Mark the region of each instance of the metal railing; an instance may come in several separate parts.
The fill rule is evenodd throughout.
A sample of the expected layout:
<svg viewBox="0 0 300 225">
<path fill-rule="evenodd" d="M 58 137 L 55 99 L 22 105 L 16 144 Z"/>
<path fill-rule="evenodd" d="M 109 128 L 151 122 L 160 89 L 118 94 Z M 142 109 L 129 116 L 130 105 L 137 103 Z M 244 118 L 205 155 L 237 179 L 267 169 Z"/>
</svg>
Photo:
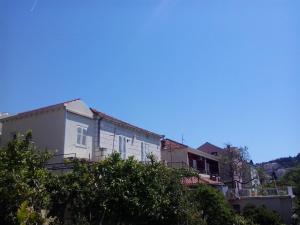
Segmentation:
<svg viewBox="0 0 300 225">
<path fill-rule="evenodd" d="M 48 162 L 44 164 L 44 167 L 48 169 L 49 170 L 65 170 L 72 169 L 72 163 L 66 163 L 65 160 L 68 159 L 70 160 L 77 159 L 76 153 L 70 153 L 66 154 L 59 154 L 53 155 L 53 156 Z"/>
<path fill-rule="evenodd" d="M 239 189 L 241 190 L 233 189 L 229 189 L 227 192 L 226 197 L 229 199 L 241 198 L 258 197 L 263 197 L 282 196 L 293 196 L 293 195 L 292 191 L 288 191 L 292 189 L 289 189 L 289 187 L 279 187 L 277 188 L 259 188 Z"/>
<path fill-rule="evenodd" d="M 183 161 L 179 162 L 167 162 L 166 165 L 172 168 L 181 169 L 186 169 L 191 171 L 195 171 L 200 174 L 204 175 L 208 175 L 210 179 L 214 180 L 215 181 L 219 181 L 221 180 L 219 175 L 218 173 L 214 173 L 207 171 L 203 169 L 197 169 L 192 167 L 185 162 Z"/>
</svg>

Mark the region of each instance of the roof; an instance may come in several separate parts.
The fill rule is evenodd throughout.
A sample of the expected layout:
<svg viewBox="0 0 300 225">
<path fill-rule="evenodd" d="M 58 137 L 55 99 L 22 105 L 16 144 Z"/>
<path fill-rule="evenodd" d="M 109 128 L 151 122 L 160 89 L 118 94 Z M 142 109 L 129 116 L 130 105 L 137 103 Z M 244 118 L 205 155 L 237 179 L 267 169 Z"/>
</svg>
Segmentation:
<svg viewBox="0 0 300 225">
<path fill-rule="evenodd" d="M 193 154 L 207 158 L 215 161 L 219 161 L 219 160 L 218 156 L 213 155 L 209 153 L 203 152 L 205 151 L 200 151 L 196 149 L 189 147 L 188 145 L 182 144 L 176 141 L 169 139 L 163 139 L 162 142 L 161 146 L 161 150 L 179 151 L 180 151 Z"/>
<path fill-rule="evenodd" d="M 28 115 L 45 111 L 56 108 L 60 107 L 65 106 L 65 104 L 75 101 L 81 100 L 78 98 L 75 99 L 71 100 L 56 104 L 55 104 L 48 106 L 43 107 L 32 110 L 27 111 L 12 115 L 13 116 L 4 117 L 6 118 L 1 118 L 0 120 L 4 120 L 3 121 L 15 118 L 18 118 L 23 117 Z"/>
<path fill-rule="evenodd" d="M 147 130 L 136 126 L 123 121 L 119 119 L 113 117 L 97 110 L 92 108 L 90 108 L 93 113 L 101 118 L 102 118 L 115 124 L 121 126 L 137 131 L 145 133 L 149 135 L 155 136 L 158 137 L 162 137 L 164 136 Z"/>
<path fill-rule="evenodd" d="M 95 109 L 90 108 L 90 109 L 92 112 L 100 117 L 112 122 L 118 125 L 122 126 L 145 133 L 149 135 L 157 136 L 158 137 L 162 137 L 162 135 L 157 134 L 153 132 L 143 129 L 123 121 L 115 118 L 106 114 Z M 0 120 L 4 121 L 16 118 L 19 118 L 37 113 L 46 111 L 57 108 L 66 106 L 67 104 L 73 102 L 81 100 L 79 99 L 81 98 L 77 98 L 75 99 L 56 104 L 27 111 L 16 114 L 12 116 L 4 117 L 6 118 L 1 118 Z"/>
<path fill-rule="evenodd" d="M 188 146 L 173 140 L 169 139 L 165 138 L 167 139 L 162 140 L 162 147 L 161 145 L 162 150 L 169 150 L 173 149 L 173 150 L 175 149 L 188 148 Z"/>
<path fill-rule="evenodd" d="M 10 114 L 5 112 L 4 114 L 4 112 L 0 112 L 0 119 L 1 119 L 11 116 Z"/>
<path fill-rule="evenodd" d="M 212 154 L 207 153 L 202 151 L 200 151 L 196 149 L 188 147 L 189 148 L 179 149 L 182 151 L 187 151 L 185 152 L 201 156 L 206 158 L 209 159 L 216 161 L 219 161 L 219 157 Z"/>
<path fill-rule="evenodd" d="M 223 149 L 208 142 L 205 143 L 199 147 L 197 149 L 203 152 L 205 152 L 209 154 L 210 154 L 221 152 L 223 151 Z"/>
</svg>

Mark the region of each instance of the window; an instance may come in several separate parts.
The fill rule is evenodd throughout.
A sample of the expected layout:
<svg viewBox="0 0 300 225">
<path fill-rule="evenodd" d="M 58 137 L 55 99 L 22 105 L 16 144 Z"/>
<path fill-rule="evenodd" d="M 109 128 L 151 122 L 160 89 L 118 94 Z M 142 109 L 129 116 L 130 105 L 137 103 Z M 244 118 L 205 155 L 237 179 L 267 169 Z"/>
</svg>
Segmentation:
<svg viewBox="0 0 300 225">
<path fill-rule="evenodd" d="M 126 159 L 126 138 L 127 137 L 119 136 L 119 152 L 121 156 L 122 159 Z"/>
<path fill-rule="evenodd" d="M 144 149 L 144 144 L 145 143 L 141 142 L 141 161 L 145 161 L 145 154 L 146 156 Z"/>
<path fill-rule="evenodd" d="M 80 126 L 78 126 L 77 129 L 77 145 L 86 146 L 87 128 L 84 128 Z"/>
<path fill-rule="evenodd" d="M 149 154 L 149 144 L 147 144 L 143 142 L 141 142 L 141 161 L 148 161 L 149 159 L 147 158 Z"/>
<path fill-rule="evenodd" d="M 17 134 L 17 132 L 15 131 L 11 132 L 10 131 L 10 136 L 12 139 L 16 138 Z"/>
<path fill-rule="evenodd" d="M 197 162 L 194 158 L 192 161 L 192 167 L 196 169 L 197 169 Z"/>
</svg>

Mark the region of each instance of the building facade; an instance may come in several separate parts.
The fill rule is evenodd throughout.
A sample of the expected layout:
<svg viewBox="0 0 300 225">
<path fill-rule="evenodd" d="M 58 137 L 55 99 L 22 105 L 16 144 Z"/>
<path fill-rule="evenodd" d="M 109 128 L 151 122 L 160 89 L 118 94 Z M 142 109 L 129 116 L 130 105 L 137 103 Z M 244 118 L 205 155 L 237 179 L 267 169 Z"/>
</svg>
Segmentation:
<svg viewBox="0 0 300 225">
<path fill-rule="evenodd" d="M 220 176 L 222 180 L 229 188 L 233 188 L 239 190 L 246 188 L 250 188 L 255 187 L 260 185 L 257 169 L 255 165 L 253 165 L 252 161 L 249 162 L 244 159 L 247 157 L 243 157 L 243 151 L 240 151 L 240 148 L 229 146 L 225 148 L 221 148 L 210 143 L 207 142 L 197 148 L 197 149 L 203 152 L 216 156 L 220 157 Z"/>
<path fill-rule="evenodd" d="M 220 175 L 219 166 L 219 161 L 218 157 L 192 148 L 188 146 L 169 139 L 163 139 L 162 142 L 161 158 L 168 166 L 178 168 L 192 168 L 199 172 L 200 175 L 212 178 L 213 179 L 219 179 L 219 173 Z"/>
<path fill-rule="evenodd" d="M 138 160 L 143 161 L 147 160 L 148 154 L 153 154 L 157 160 L 161 160 L 160 147 L 160 143 L 161 135 L 146 130 L 120 120 L 107 115 L 94 109 L 89 108 L 84 102 L 78 99 L 21 113 L 1 119 L 2 127 L 2 146 L 12 139 L 15 134 L 19 133 L 23 134 L 31 129 L 33 136 L 33 140 L 37 147 L 41 149 L 47 149 L 54 152 L 55 156 L 52 161 L 58 162 L 62 162 L 64 158 L 74 157 L 78 158 L 82 158 L 94 161 L 102 160 L 115 151 L 120 153 L 123 159 L 132 156 Z"/>
</svg>

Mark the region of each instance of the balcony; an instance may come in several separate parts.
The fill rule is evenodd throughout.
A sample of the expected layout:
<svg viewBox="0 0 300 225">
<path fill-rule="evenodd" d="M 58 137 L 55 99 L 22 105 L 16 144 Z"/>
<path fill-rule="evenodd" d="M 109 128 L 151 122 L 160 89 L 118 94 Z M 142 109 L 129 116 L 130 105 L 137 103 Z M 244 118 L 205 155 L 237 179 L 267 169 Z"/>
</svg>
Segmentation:
<svg viewBox="0 0 300 225">
<path fill-rule="evenodd" d="M 206 179 L 210 179 L 211 180 L 220 182 L 220 177 L 218 173 L 214 173 L 206 170 L 197 168 L 197 169 L 190 166 L 186 163 L 183 161 L 181 162 L 168 162 L 165 164 L 169 167 L 177 169 L 185 169 L 191 171 L 195 171 L 202 177 Z"/>
<path fill-rule="evenodd" d="M 238 190 L 236 189 L 228 189 L 226 196 L 229 199 L 236 199 L 245 198 L 260 197 L 264 197 L 283 196 L 289 196 L 294 197 L 292 187 L 280 187 L 276 188 L 262 188 L 242 189 Z"/>
</svg>

